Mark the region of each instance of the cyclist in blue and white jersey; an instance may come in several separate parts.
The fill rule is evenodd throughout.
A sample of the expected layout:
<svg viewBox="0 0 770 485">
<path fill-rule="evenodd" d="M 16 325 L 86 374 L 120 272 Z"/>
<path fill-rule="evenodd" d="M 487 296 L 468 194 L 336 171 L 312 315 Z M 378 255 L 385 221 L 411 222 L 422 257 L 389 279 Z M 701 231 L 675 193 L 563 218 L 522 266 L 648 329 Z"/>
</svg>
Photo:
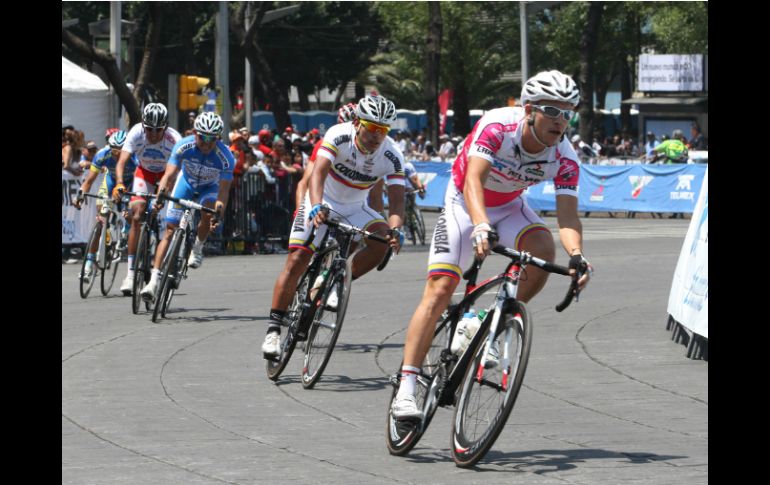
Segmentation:
<svg viewBox="0 0 770 485">
<path fill-rule="evenodd" d="M 172 197 L 194 200 L 202 205 L 216 210 L 220 219 L 223 215 L 228 199 L 235 161 L 228 147 L 220 139 L 224 126 L 220 116 L 212 112 L 204 112 L 197 117 L 194 123 L 194 134 L 183 138 L 174 146 L 164 174 L 159 183 L 158 193 L 165 192 L 171 183 L 176 180 L 172 193 Z M 160 273 L 160 267 L 174 231 L 178 227 L 184 208 L 174 202 L 168 210 L 166 217 L 167 229 L 162 240 L 158 245 L 150 282 L 141 290 L 141 297 L 147 301 L 154 301 Z M 202 249 L 210 231 L 216 227 L 212 222 L 212 215 L 202 211 L 196 238 L 188 262 L 191 269 L 200 267 L 203 258 Z"/>
<path fill-rule="evenodd" d="M 367 95 L 358 102 L 356 108 L 356 120 L 332 126 L 325 134 L 308 182 L 308 190 L 294 220 L 289 242 L 290 253 L 283 270 L 276 280 L 266 334 L 262 349 L 265 358 L 270 358 L 279 354 L 281 321 L 292 299 L 299 280 L 327 229 L 323 224 L 327 216 L 321 205 L 327 205 L 354 225 L 370 231 L 383 233 L 391 229 L 401 229 L 403 215 L 404 185 L 403 156 L 392 139 L 387 137 L 391 125 L 396 119 L 396 109 L 394 103 L 381 96 Z M 387 249 L 384 244 L 373 243 L 358 251 L 352 258 L 352 279 L 362 277 L 382 261 Z M 399 202 L 392 204 L 388 222 L 367 204 L 367 196 L 374 185 L 384 176 L 390 181 L 388 197 Z M 395 237 L 387 236 L 390 240 L 390 246 L 399 252 L 403 236 L 398 232 Z M 336 293 L 331 293 L 326 304 L 334 309 L 337 303 Z M 303 246 L 310 236 L 313 225 L 317 228 L 314 239 L 308 247 Z"/>
<path fill-rule="evenodd" d="M 108 196 L 112 191 L 115 185 L 115 170 L 120 153 L 126 138 L 126 131 L 117 131 L 110 136 L 107 146 L 98 151 L 95 155 L 90 165 L 88 174 L 73 201 L 73 205 L 79 210 L 84 199 L 83 194 L 90 191 L 93 183 L 99 174 L 106 170 L 106 172 L 98 192 L 98 196 Z M 97 247 L 97 243 L 93 247 L 88 248 L 86 265 L 83 277 L 85 283 L 89 283 L 93 272 L 93 264 Z M 137 165 L 135 157 L 131 157 L 125 166 L 132 171 L 130 177 L 126 179 L 129 183 L 132 181 L 133 173 Z M 97 198 L 97 213 L 101 212 L 102 201 Z M 124 227 L 124 231 L 128 231 L 131 219 Z"/>
</svg>

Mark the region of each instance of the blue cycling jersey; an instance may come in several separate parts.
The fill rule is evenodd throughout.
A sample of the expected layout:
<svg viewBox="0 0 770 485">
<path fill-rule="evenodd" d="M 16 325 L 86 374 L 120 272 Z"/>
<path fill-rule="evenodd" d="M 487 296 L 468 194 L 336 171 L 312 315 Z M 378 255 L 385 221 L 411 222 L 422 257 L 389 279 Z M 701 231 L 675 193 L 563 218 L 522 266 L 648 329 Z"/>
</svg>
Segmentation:
<svg viewBox="0 0 770 485">
<path fill-rule="evenodd" d="M 103 148 L 96 153 L 92 161 L 90 169 L 95 172 L 101 172 L 103 167 L 107 169 L 111 179 L 116 179 L 116 168 L 118 160 L 112 156 L 111 150 L 109 145 Z M 124 182 L 127 187 L 129 183 L 133 178 L 134 173 L 138 165 L 135 155 L 131 155 L 131 156 L 126 163 L 124 170 Z"/>
<path fill-rule="evenodd" d="M 190 135 L 179 140 L 173 148 L 168 163 L 180 167 L 182 176 L 193 189 L 214 184 L 218 184 L 220 180 L 232 180 L 235 161 L 233 156 L 229 149 L 222 141 L 218 140 L 213 150 L 205 156 L 197 147 L 195 141 L 195 135 Z"/>
</svg>

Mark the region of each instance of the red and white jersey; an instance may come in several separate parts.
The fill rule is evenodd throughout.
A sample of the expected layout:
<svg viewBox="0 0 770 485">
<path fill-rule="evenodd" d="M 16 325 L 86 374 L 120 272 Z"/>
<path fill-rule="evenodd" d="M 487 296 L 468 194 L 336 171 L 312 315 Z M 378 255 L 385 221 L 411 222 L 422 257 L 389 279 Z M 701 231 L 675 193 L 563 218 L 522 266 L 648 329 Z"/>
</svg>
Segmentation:
<svg viewBox="0 0 770 485">
<path fill-rule="evenodd" d="M 317 158 L 322 156 L 331 160 L 331 168 L 324 184 L 324 198 L 328 197 L 336 201 L 346 203 L 363 201 L 367 198 L 370 188 L 384 176 L 388 184 L 405 185 L 404 163 L 402 153 L 391 138 L 387 137 L 376 151 L 371 154 L 365 154 L 356 147 L 354 142 L 356 129 L 351 121 L 333 126 L 325 133 L 323 141 L 317 153 Z"/>
<path fill-rule="evenodd" d="M 484 186 L 484 198 L 486 207 L 496 207 L 516 199 L 527 187 L 550 179 L 554 181 L 556 195 L 569 195 L 577 197 L 577 189 L 579 177 L 579 166 L 578 157 L 566 136 L 556 145 L 536 154 L 530 154 L 524 151 L 521 142 L 524 126 L 527 122 L 524 107 L 504 107 L 489 111 L 478 120 L 471 133 L 466 139 L 452 167 L 453 182 L 461 193 L 464 187 L 468 160 L 469 156 L 476 156 L 489 161 L 492 167 Z"/>
<path fill-rule="evenodd" d="M 161 173 L 165 171 L 166 164 L 172 152 L 173 147 L 182 137 L 174 128 L 167 127 L 163 137 L 159 143 L 153 144 L 148 143 L 142 123 L 137 123 L 130 130 L 127 135 L 122 151 L 126 151 L 135 155 L 140 166 L 147 171 L 155 173 Z"/>
</svg>

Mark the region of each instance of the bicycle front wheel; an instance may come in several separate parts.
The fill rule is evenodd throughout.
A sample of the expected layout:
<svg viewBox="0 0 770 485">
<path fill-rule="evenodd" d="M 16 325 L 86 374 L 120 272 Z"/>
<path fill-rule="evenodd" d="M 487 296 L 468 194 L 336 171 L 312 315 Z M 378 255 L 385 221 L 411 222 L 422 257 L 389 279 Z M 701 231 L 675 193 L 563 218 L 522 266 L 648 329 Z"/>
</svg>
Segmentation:
<svg viewBox="0 0 770 485">
<path fill-rule="evenodd" d="M 266 359 L 266 371 L 269 379 L 276 381 L 282 373 L 289 361 L 297 343 L 296 332 L 303 320 L 309 316 L 307 314 L 310 310 L 307 300 L 307 296 L 310 286 L 311 277 L 315 276 L 309 267 L 299 282 L 291 303 L 282 321 L 282 330 L 279 355 L 273 359 Z"/>
<path fill-rule="evenodd" d="M 88 252 L 90 252 L 90 248 L 94 245 L 98 246 L 98 242 L 100 234 L 99 228 L 101 223 L 97 222 L 94 226 L 92 230 L 83 255 L 83 260 L 79 277 L 79 290 L 81 298 L 85 299 L 89 295 L 90 291 L 94 284 L 98 270 L 98 266 L 94 260 L 92 268 L 92 274 L 89 282 L 85 282 L 82 277 L 85 273 Z"/>
<path fill-rule="evenodd" d="M 166 298 L 172 284 L 172 280 L 176 278 L 177 274 L 177 261 L 179 252 L 181 249 L 181 241 L 183 237 L 183 231 L 178 228 L 174 235 L 163 261 L 161 279 L 156 290 L 155 301 L 152 317 L 152 322 L 157 322 L 159 314 L 165 315 L 166 306 L 169 302 Z"/>
<path fill-rule="evenodd" d="M 106 296 L 110 291 L 113 286 L 116 277 L 121 256 L 119 252 L 117 251 L 118 239 L 122 229 L 120 225 L 116 225 L 110 229 L 114 235 L 109 245 L 105 246 L 104 268 L 102 268 L 101 283 L 101 289 L 102 295 Z"/>
<path fill-rule="evenodd" d="M 150 281 L 152 268 L 150 247 L 150 231 L 147 223 L 142 223 L 140 230 L 139 240 L 134 260 L 134 264 L 135 274 L 133 282 L 132 297 L 132 312 L 137 315 L 142 301 L 140 293 L 141 289 Z M 145 302 L 146 311 L 150 311 L 150 304 Z"/>
<path fill-rule="evenodd" d="M 417 237 L 419 240 L 421 245 L 425 245 L 426 232 L 424 219 L 422 213 L 419 208 L 415 206 L 414 209 L 415 218 L 417 231 Z"/>
<path fill-rule="evenodd" d="M 351 284 L 351 277 L 347 268 L 339 268 L 331 275 L 318 304 L 311 326 L 305 346 L 305 356 L 301 375 L 303 387 L 310 390 L 321 377 L 325 368 L 329 361 L 342 327 L 350 294 Z M 329 296 L 335 290 L 339 299 L 336 308 L 329 306 L 327 302 Z"/>
<path fill-rule="evenodd" d="M 524 303 L 518 302 L 518 308 L 511 314 L 503 315 L 504 321 L 500 322 L 495 340 L 499 348 L 497 364 L 484 366 L 480 363 L 485 355 L 489 358 L 488 340 L 489 326 L 474 350 L 474 355 L 466 371 L 454 415 L 451 444 L 454 462 L 460 467 L 471 467 L 485 455 L 494 443 L 502 430 L 514 405 L 523 381 L 529 356 L 532 338 L 532 324 Z"/>
</svg>

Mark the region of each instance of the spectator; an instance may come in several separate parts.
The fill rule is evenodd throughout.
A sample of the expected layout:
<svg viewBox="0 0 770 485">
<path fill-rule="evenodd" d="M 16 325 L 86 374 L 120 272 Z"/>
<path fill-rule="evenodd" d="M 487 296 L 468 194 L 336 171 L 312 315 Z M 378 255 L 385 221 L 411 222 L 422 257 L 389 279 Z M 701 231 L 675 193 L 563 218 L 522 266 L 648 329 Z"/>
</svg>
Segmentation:
<svg viewBox="0 0 770 485">
<path fill-rule="evenodd" d="M 83 142 L 84 135 L 82 131 L 76 130 L 70 125 L 62 127 L 62 170 L 66 170 L 78 178 L 83 172 L 79 164 L 79 154 L 84 143 Z"/>
<path fill-rule="evenodd" d="M 580 134 L 574 134 L 571 139 L 571 143 L 582 163 L 585 163 L 589 161 L 589 159 L 596 156 L 591 146 L 581 140 Z"/>
<path fill-rule="evenodd" d="M 653 162 L 659 158 L 663 158 L 665 164 L 672 164 L 687 163 L 688 151 L 686 145 L 681 141 L 684 136 L 682 131 L 677 129 L 672 132 L 672 138 L 664 141 L 654 148 L 654 157 Z"/>
<path fill-rule="evenodd" d="M 244 166 L 245 162 L 245 155 L 248 150 L 247 142 L 239 131 L 236 135 L 232 137 L 232 142 L 229 148 L 230 152 L 232 153 L 236 163 L 235 167 L 233 169 L 233 178 L 239 180 L 245 170 Z"/>
<path fill-rule="evenodd" d="M 427 140 L 424 145 L 424 149 L 420 155 L 420 159 L 424 161 L 431 161 L 433 157 L 437 155 L 432 143 L 430 140 Z"/>
<path fill-rule="evenodd" d="M 268 129 L 263 129 L 258 132 L 259 141 L 260 143 L 258 149 L 262 151 L 264 155 L 269 155 L 272 151 L 272 143 L 273 145 L 271 133 Z"/>
<path fill-rule="evenodd" d="M 81 150 L 81 154 L 79 162 L 79 166 L 83 171 L 87 171 L 90 167 L 94 157 L 97 152 L 98 148 L 97 144 L 93 140 L 89 140 L 86 144 L 86 146 Z"/>
<path fill-rule="evenodd" d="M 197 116 L 197 112 L 192 111 L 188 113 L 187 128 L 185 129 L 193 131 L 194 129 L 194 122 Z"/>
<path fill-rule="evenodd" d="M 418 135 L 415 142 L 412 154 L 415 159 L 420 158 L 425 150 L 425 145 L 426 143 L 424 135 Z"/>
<path fill-rule="evenodd" d="M 597 157 L 602 155 L 604 149 L 603 145 L 599 142 L 600 138 L 600 133 L 596 132 L 595 131 L 593 141 L 591 147 Z"/>
<path fill-rule="evenodd" d="M 450 138 L 448 134 L 442 134 L 439 138 L 441 144 L 439 150 L 438 155 L 442 161 L 446 161 L 447 159 L 456 155 L 455 147 Z"/>
<path fill-rule="evenodd" d="M 660 143 L 656 138 L 655 134 L 649 130 L 646 135 L 647 140 L 644 146 L 645 157 L 650 161 L 654 156 L 654 150 Z"/>
<path fill-rule="evenodd" d="M 255 160 L 254 165 L 258 161 L 264 160 L 265 155 L 262 150 L 259 149 L 260 145 L 260 138 L 256 134 L 248 138 L 248 145 Z"/>
<path fill-rule="evenodd" d="M 264 159 L 257 162 L 255 170 L 251 171 L 256 171 L 262 174 L 268 184 L 275 184 L 276 181 L 274 175 L 273 171 L 271 167 L 273 164 L 273 158 L 271 154 L 264 154 Z"/>
<path fill-rule="evenodd" d="M 693 123 L 691 126 L 691 137 L 688 144 L 690 150 L 707 150 L 707 145 L 705 137 L 703 136 L 697 123 Z"/>
<path fill-rule="evenodd" d="M 621 156 L 630 157 L 638 157 L 638 150 L 632 139 L 630 137 L 626 137 L 621 143 L 620 147 L 618 147 L 618 151 Z"/>
</svg>

